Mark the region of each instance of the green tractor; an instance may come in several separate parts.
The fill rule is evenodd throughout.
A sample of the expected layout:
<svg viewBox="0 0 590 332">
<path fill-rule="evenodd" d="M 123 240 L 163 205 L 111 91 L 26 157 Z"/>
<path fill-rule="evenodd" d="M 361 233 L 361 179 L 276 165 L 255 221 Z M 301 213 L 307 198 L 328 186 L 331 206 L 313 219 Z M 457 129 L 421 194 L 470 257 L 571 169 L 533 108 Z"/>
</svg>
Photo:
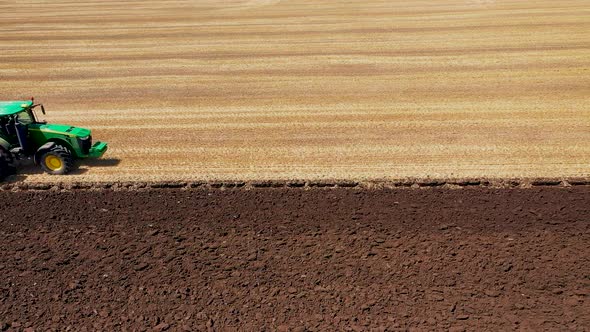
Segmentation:
<svg viewBox="0 0 590 332">
<path fill-rule="evenodd" d="M 75 168 L 77 159 L 101 157 L 107 151 L 107 143 L 101 142 L 92 143 L 91 131 L 87 129 L 57 124 L 48 124 L 44 121 L 37 121 L 35 110 L 38 106 L 45 115 L 45 110 L 42 104 L 35 104 L 33 98 L 28 101 L 14 101 L 0 102 L 0 180 L 9 175 L 14 174 L 15 170 L 15 162 L 21 160 L 32 160 L 46 172 L 50 174 L 66 174 Z"/>
</svg>

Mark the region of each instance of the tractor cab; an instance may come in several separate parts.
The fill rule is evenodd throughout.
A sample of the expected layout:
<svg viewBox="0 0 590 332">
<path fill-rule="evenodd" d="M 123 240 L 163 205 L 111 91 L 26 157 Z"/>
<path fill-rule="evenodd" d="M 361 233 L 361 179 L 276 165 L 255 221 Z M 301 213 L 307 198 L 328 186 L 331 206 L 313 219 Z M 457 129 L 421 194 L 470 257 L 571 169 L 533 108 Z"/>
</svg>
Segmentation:
<svg viewBox="0 0 590 332">
<path fill-rule="evenodd" d="M 49 124 L 45 121 L 39 121 L 35 110 L 40 109 L 44 115 L 46 110 L 42 104 L 35 104 L 33 98 L 29 101 L 20 101 L 0 102 L 0 149 L 4 155 L 13 160 L 33 159 L 36 165 L 40 165 L 48 174 L 66 174 L 74 168 L 76 159 L 93 158 L 100 158 L 107 151 L 107 144 L 103 142 L 92 143 L 91 130 L 67 125 Z"/>
<path fill-rule="evenodd" d="M 21 152 L 25 152 L 29 150 L 30 146 L 28 138 L 28 128 L 35 123 L 46 124 L 46 122 L 38 122 L 33 106 L 31 101 L 30 104 L 26 103 L 21 104 L 22 109 L 21 111 L 10 115 L 0 116 L 0 137 L 5 136 L 10 141 L 18 142 L 19 146 L 14 148 Z M 43 112 L 44 114 L 44 107 Z"/>
</svg>

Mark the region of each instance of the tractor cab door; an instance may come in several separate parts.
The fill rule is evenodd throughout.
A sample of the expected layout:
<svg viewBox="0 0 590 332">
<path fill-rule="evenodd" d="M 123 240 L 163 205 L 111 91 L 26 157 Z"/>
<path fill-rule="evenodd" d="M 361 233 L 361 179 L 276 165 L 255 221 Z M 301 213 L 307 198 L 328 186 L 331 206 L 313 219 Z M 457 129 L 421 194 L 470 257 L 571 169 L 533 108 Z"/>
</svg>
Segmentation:
<svg viewBox="0 0 590 332">
<path fill-rule="evenodd" d="M 14 117 L 12 116 L 3 116 L 5 117 L 0 117 L 0 135 L 3 135 L 7 137 L 15 135 L 14 130 Z"/>
<path fill-rule="evenodd" d="M 10 142 L 14 142 L 14 131 L 15 133 L 14 123 L 9 122 L 9 117 L 0 117 L 0 147 L 4 148 L 7 152 L 10 150 L 13 144 Z"/>
<path fill-rule="evenodd" d="M 28 129 L 29 124 L 33 122 L 29 113 L 27 112 L 21 112 L 15 116 L 14 121 L 14 127 L 16 136 L 19 144 L 23 153 L 28 154 L 30 149 L 31 144 L 29 144 Z"/>
<path fill-rule="evenodd" d="M 16 120 L 15 125 L 15 129 L 19 144 L 22 149 L 23 152 L 26 153 L 29 151 L 28 136 L 28 125 L 26 125 Z"/>
</svg>

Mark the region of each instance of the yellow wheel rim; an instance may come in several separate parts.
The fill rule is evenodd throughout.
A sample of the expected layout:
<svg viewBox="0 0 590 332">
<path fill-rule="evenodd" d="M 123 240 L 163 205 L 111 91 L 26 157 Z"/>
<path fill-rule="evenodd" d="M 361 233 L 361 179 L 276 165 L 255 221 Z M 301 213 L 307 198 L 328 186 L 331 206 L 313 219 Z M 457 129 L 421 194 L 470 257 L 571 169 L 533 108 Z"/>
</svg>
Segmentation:
<svg viewBox="0 0 590 332">
<path fill-rule="evenodd" d="M 46 167 L 52 171 L 60 170 L 58 169 L 62 168 L 63 164 L 61 159 L 53 155 L 48 155 L 47 157 L 46 155 L 45 162 L 44 160 Z"/>
</svg>

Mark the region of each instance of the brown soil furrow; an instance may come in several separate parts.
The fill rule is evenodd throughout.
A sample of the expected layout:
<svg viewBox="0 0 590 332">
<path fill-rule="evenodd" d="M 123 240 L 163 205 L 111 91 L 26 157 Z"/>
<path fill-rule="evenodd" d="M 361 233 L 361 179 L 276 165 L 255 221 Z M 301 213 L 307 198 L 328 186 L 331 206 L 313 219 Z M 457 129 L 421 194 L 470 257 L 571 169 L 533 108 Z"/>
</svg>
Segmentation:
<svg viewBox="0 0 590 332">
<path fill-rule="evenodd" d="M 101 190 L 0 192 L 0 257 L 0 274 L 0 326 L 6 330 L 67 330 L 70 325 L 76 330 L 184 330 L 191 331 L 244 329 L 249 330 L 470 330 L 487 331 L 510 330 L 569 330 L 582 331 L 590 329 L 589 233 L 590 207 L 590 186 L 565 188 L 495 189 L 491 188 L 403 190 L 308 189 L 262 189 L 238 190 L 200 189 Z"/>
</svg>

